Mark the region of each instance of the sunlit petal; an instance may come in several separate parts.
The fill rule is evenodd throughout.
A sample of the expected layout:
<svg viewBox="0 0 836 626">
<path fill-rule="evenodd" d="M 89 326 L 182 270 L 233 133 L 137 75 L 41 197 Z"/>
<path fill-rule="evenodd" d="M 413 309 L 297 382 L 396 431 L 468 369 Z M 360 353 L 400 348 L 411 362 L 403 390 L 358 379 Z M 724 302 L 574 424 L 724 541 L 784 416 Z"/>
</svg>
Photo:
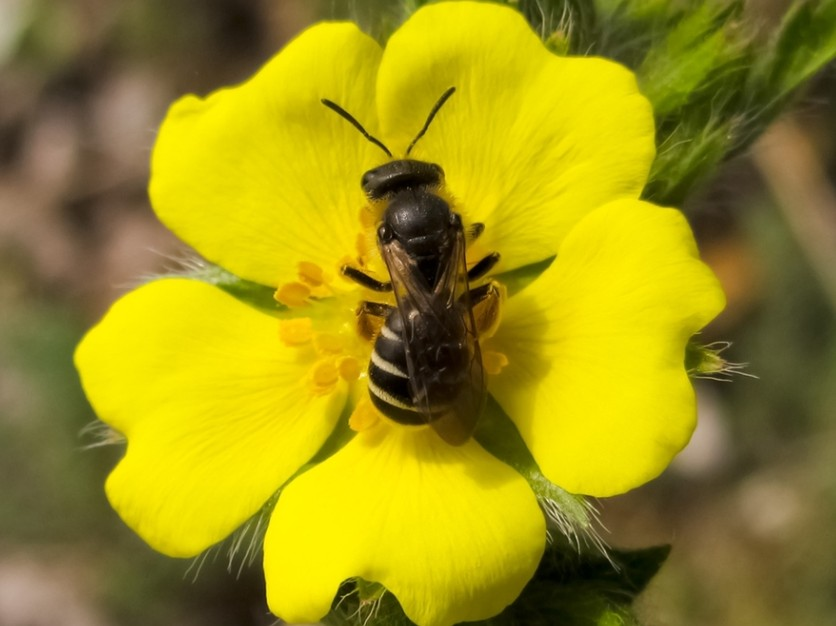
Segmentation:
<svg viewBox="0 0 836 626">
<path fill-rule="evenodd" d="M 294 279 L 300 261 L 314 262 L 332 273 L 345 255 L 354 255 L 359 213 L 365 202 L 359 181 L 363 171 L 387 158 L 382 151 L 365 140 L 350 124 L 320 103 L 323 98 L 336 102 L 358 119 L 373 133 L 376 129 L 374 86 L 381 51 L 379 45 L 352 24 L 322 24 L 309 28 L 245 83 L 235 88 L 219 90 L 203 100 L 189 95 L 173 105 L 161 129 L 153 155 L 150 193 L 154 209 L 167 226 L 210 260 L 247 279 L 270 285 Z"/>
<path fill-rule="evenodd" d="M 449 86 L 457 88 L 413 151 L 413 157 L 438 163 L 446 171 L 449 189 L 467 222 L 483 222 L 487 227 L 479 243 L 483 249 L 501 251 L 503 271 L 553 256 L 566 233 L 581 217 L 606 202 L 619 198 L 637 198 L 643 187 L 654 155 L 654 122 L 650 104 L 639 92 L 632 72 L 605 59 L 556 57 L 547 50 L 519 13 L 492 3 L 455 2 L 430 5 L 416 12 L 391 38 L 384 52 L 378 79 L 378 104 L 383 134 L 394 150 L 404 150 L 421 128 L 434 103 Z"/>
<path fill-rule="evenodd" d="M 288 347 L 279 341 L 278 320 L 244 305 L 212 286 L 182 278 L 155 281 L 123 297 L 84 339 L 75 356 L 86 393 L 100 418 L 127 436 L 127 452 L 107 481 L 108 497 L 125 522 L 157 550 L 173 556 L 191 556 L 221 540 L 254 513 L 302 465 L 310 459 L 331 432 L 345 402 L 345 390 L 318 396 L 310 393 L 308 375 L 312 357 L 299 348 Z"/>
<path fill-rule="evenodd" d="M 689 226 L 680 212 L 635 201 L 618 201 L 592 213 L 569 234 L 550 268 L 522 292 L 508 300 L 502 325 L 490 345 L 508 356 L 509 364 L 490 383 L 491 392 L 516 424 L 546 477 L 571 492 L 602 496 L 624 492 L 658 475 L 689 440 L 696 418 L 694 393 L 683 365 L 686 342 L 722 309 L 725 299 L 712 272 L 699 259 Z"/>
<path fill-rule="evenodd" d="M 361 433 L 333 457 L 293 481 L 281 495 L 265 539 L 265 563 L 269 605 L 276 614 L 289 621 L 316 621 L 327 613 L 340 583 L 353 576 L 381 583 L 394 593 L 409 618 L 423 626 L 440 626 L 492 617 L 515 599 L 534 572 L 544 549 L 545 523 L 537 501 L 524 479 L 472 441 L 460 447 L 450 447 L 429 429 L 414 429 L 382 423 Z"/>
</svg>

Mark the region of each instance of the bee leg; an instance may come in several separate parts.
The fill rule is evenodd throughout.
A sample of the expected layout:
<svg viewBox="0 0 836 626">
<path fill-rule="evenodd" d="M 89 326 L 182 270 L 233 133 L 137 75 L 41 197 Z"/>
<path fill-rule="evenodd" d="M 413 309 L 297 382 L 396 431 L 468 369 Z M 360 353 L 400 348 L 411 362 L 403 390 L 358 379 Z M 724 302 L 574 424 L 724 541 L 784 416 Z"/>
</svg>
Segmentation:
<svg viewBox="0 0 836 626">
<path fill-rule="evenodd" d="M 478 262 L 468 271 L 467 275 L 468 281 L 473 281 L 484 276 L 497 264 L 500 259 L 500 254 L 495 252 L 485 257 Z"/>
<path fill-rule="evenodd" d="M 466 233 L 467 238 L 470 244 L 474 241 L 484 232 L 485 226 L 483 223 L 477 223 L 472 224 L 467 228 Z"/>
<path fill-rule="evenodd" d="M 357 330 L 360 336 L 368 341 L 372 341 L 379 332 L 383 324 L 385 318 L 394 307 L 388 304 L 368 301 L 361 301 L 356 311 L 357 319 Z"/>
<path fill-rule="evenodd" d="M 361 301 L 358 307 L 357 312 L 358 315 L 369 315 L 375 317 L 384 317 L 395 307 L 391 305 L 384 303 L 368 301 Z"/>
<path fill-rule="evenodd" d="M 473 289 L 468 293 L 469 298 L 477 335 L 481 336 L 486 335 L 490 336 L 495 331 L 500 319 L 501 293 L 495 282 L 490 282 Z"/>
<path fill-rule="evenodd" d="M 358 269 L 347 265 L 341 267 L 341 273 L 346 277 L 360 285 L 374 291 L 383 292 L 392 291 L 392 286 L 391 282 L 381 282 Z"/>
</svg>

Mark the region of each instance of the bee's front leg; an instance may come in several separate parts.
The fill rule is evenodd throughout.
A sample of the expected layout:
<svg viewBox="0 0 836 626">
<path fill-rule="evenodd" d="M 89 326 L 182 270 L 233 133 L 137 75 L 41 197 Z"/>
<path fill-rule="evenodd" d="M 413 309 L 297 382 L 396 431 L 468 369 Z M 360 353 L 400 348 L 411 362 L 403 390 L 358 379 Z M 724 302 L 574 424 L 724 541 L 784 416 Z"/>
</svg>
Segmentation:
<svg viewBox="0 0 836 626">
<path fill-rule="evenodd" d="M 468 281 L 474 281 L 484 276 L 497 264 L 500 259 L 500 253 L 495 252 L 488 255 L 471 267 L 467 274 Z"/>
<path fill-rule="evenodd" d="M 379 292 L 385 292 L 392 291 L 392 286 L 391 282 L 383 282 L 376 279 L 362 271 L 354 267 L 347 265 L 341 266 L 341 273 L 346 277 L 358 284 L 368 289 Z"/>
</svg>

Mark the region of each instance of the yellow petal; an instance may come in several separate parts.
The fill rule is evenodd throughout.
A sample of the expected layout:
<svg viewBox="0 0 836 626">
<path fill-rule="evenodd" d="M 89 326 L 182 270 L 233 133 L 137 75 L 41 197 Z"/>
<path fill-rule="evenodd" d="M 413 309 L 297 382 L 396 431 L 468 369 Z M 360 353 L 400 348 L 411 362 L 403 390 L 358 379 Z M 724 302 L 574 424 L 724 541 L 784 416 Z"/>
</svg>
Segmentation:
<svg viewBox="0 0 836 626">
<path fill-rule="evenodd" d="M 370 132 L 375 132 L 374 83 L 381 51 L 377 43 L 350 24 L 320 24 L 305 31 L 249 80 L 238 87 L 218 91 L 203 100 L 189 95 L 173 105 L 161 129 L 153 154 L 150 193 L 154 209 L 164 223 L 205 257 L 244 278 L 270 285 L 296 279 L 300 262 L 312 263 L 334 272 L 341 257 L 354 254 L 359 212 L 365 201 L 359 182 L 364 171 L 386 159 L 384 154 L 342 118 L 319 102 L 325 98 L 336 102 L 362 122 Z"/>
<path fill-rule="evenodd" d="M 281 494 L 265 538 L 265 568 L 269 607 L 280 617 L 291 622 L 313 622 L 325 616 L 341 582 L 353 576 L 384 584 L 397 598 L 409 618 L 421 626 L 440 626 L 492 617 L 513 601 L 533 574 L 544 550 L 545 522 L 534 495 L 522 477 L 487 453 L 473 440 L 458 448 L 447 445 L 431 429 L 411 429 L 382 422 L 361 432 L 336 455 L 294 480 Z"/>
<path fill-rule="evenodd" d="M 688 441 L 695 424 L 695 397 L 684 366 L 685 347 L 689 337 L 711 320 L 724 306 L 724 296 L 713 273 L 701 262 L 688 224 L 679 212 L 636 201 L 618 201 L 589 214 L 566 238 L 553 265 L 526 289 L 507 301 L 503 323 L 489 347 L 507 355 L 510 363 L 489 383 L 491 392 L 516 424 L 544 474 L 553 482 L 574 493 L 605 496 L 627 491 L 657 476 Z"/>
<path fill-rule="evenodd" d="M 654 123 L 650 103 L 639 93 L 633 73 L 613 62 L 596 58 L 568 58 L 551 55 L 518 12 L 490 3 L 457 2 L 433 4 L 417 11 L 387 43 L 378 78 L 378 104 L 384 137 L 392 151 L 403 151 L 422 126 L 433 104 L 449 86 L 457 88 L 413 151 L 413 157 L 437 163 L 445 170 L 449 187 L 466 222 L 484 222 L 487 228 L 478 243 L 486 250 L 501 251 L 503 271 L 553 256 L 565 234 L 581 217 L 604 203 L 619 198 L 637 198 L 645 183 L 654 154 Z"/>
<path fill-rule="evenodd" d="M 329 396 L 315 397 L 308 389 L 307 372 L 315 356 L 280 342 L 277 320 L 243 304 L 215 287 L 184 279 L 166 279 L 146 285 L 120 299 L 99 324 L 89 332 L 76 351 L 76 361 L 85 391 L 100 418 L 127 436 L 127 453 L 107 480 L 107 496 L 124 521 L 157 550 L 173 556 L 191 556 L 222 539 L 253 514 L 303 464 L 309 460 L 331 432 L 347 396 L 343 390 Z"/>
</svg>

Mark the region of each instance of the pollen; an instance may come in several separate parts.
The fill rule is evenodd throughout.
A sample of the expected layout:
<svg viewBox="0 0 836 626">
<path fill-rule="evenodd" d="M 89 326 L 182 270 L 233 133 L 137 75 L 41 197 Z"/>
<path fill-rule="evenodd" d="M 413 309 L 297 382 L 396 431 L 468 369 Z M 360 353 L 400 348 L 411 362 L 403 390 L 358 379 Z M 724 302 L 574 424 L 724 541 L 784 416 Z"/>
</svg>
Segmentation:
<svg viewBox="0 0 836 626">
<path fill-rule="evenodd" d="M 299 307 L 307 304 L 307 299 L 311 294 L 311 289 L 306 285 L 299 282 L 290 282 L 282 285 L 278 288 L 274 295 L 274 299 L 281 304 L 291 307 Z"/>
<path fill-rule="evenodd" d="M 501 323 L 501 312 L 502 304 L 507 300 L 507 290 L 504 285 L 494 280 L 489 282 L 489 291 L 487 296 L 473 306 L 473 314 L 476 327 L 480 340 L 486 339 L 494 335 Z"/>
<path fill-rule="evenodd" d="M 505 354 L 497 351 L 486 350 L 482 352 L 482 359 L 484 371 L 489 375 L 497 375 L 508 365 L 509 361 Z"/>
<path fill-rule="evenodd" d="M 321 267 L 313 262 L 303 261 L 298 264 L 298 275 L 302 283 L 310 286 L 311 287 L 317 287 L 321 286 L 327 282 L 325 273 Z"/>
<path fill-rule="evenodd" d="M 279 325 L 279 337 L 283 344 L 290 347 L 296 347 L 304 345 L 310 342 L 313 337 L 312 323 L 310 318 L 305 317 L 293 319 L 280 320 Z"/>
<path fill-rule="evenodd" d="M 323 359 L 315 363 L 310 373 L 310 379 L 312 386 L 312 390 L 315 395 L 324 395 L 332 392 L 339 380 L 339 373 L 334 359 Z"/>
<path fill-rule="evenodd" d="M 315 349 L 321 354 L 338 354 L 344 350 L 345 346 L 345 341 L 344 337 L 338 334 L 330 333 L 317 333 L 313 338 Z"/>
<path fill-rule="evenodd" d="M 349 382 L 352 382 L 357 380 L 362 372 L 360 362 L 356 357 L 345 356 L 337 360 L 337 367 L 340 377 Z"/>
<path fill-rule="evenodd" d="M 349 419 L 349 427 L 356 432 L 361 432 L 367 430 L 379 422 L 381 418 L 367 397 L 363 397 L 357 404 Z"/>
</svg>

